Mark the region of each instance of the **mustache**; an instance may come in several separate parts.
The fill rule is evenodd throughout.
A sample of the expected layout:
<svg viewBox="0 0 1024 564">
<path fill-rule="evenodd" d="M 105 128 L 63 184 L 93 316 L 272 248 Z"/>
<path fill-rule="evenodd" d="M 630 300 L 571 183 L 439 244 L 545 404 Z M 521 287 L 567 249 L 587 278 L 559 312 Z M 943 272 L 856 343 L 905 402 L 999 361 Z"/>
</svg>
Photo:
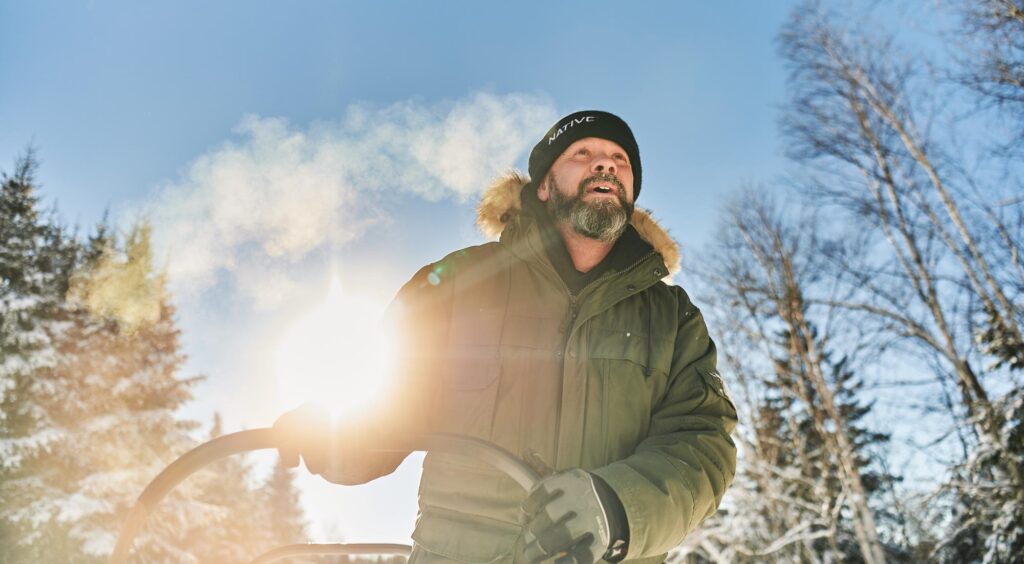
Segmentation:
<svg viewBox="0 0 1024 564">
<path fill-rule="evenodd" d="M 585 193 L 587 188 L 593 184 L 601 182 L 613 183 L 617 189 L 617 193 L 620 199 L 625 199 L 625 191 L 624 186 L 620 180 L 613 173 L 597 173 L 585 178 L 579 183 L 578 193 L 581 197 Z"/>
</svg>

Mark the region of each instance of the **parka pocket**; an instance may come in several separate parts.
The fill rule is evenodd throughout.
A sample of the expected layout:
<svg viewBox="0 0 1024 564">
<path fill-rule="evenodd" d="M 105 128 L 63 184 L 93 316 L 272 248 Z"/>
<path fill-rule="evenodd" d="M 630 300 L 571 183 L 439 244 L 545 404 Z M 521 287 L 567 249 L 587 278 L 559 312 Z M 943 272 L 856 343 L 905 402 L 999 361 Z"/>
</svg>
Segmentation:
<svg viewBox="0 0 1024 564">
<path fill-rule="evenodd" d="M 444 377 L 445 384 L 442 398 L 444 415 L 442 425 L 443 431 L 473 436 L 489 440 L 490 438 L 496 399 L 500 382 L 501 365 L 498 346 L 457 345 L 452 347 L 446 373 Z"/>
<path fill-rule="evenodd" d="M 417 546 L 416 551 L 419 561 L 430 564 L 443 562 L 447 563 L 484 564 L 512 563 L 516 541 L 520 533 L 520 527 L 510 523 L 504 523 L 491 519 L 448 511 L 425 509 L 418 520 L 412 537 Z"/>
<path fill-rule="evenodd" d="M 587 380 L 587 402 L 584 415 L 584 437 L 583 460 L 586 465 L 600 466 L 630 456 L 649 429 L 655 393 L 663 384 L 664 376 L 660 371 L 649 369 L 651 356 L 646 335 L 632 331 L 593 326 L 587 334 L 588 360 L 583 367 Z"/>
<path fill-rule="evenodd" d="M 597 359 L 627 361 L 636 366 L 642 373 L 651 365 L 650 351 L 647 345 L 647 336 L 643 334 L 625 330 L 596 328 L 591 331 L 590 342 L 590 358 Z"/>
</svg>

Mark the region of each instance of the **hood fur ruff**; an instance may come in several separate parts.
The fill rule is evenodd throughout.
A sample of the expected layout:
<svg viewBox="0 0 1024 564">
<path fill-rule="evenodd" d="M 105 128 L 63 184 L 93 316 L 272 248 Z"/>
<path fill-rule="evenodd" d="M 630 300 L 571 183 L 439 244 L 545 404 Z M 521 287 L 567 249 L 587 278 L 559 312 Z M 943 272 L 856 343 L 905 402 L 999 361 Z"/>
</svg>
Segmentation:
<svg viewBox="0 0 1024 564">
<path fill-rule="evenodd" d="M 523 186 L 529 182 L 529 177 L 515 170 L 511 170 L 496 179 L 485 191 L 477 207 L 477 225 L 483 234 L 495 241 L 508 223 L 515 220 L 521 209 L 520 193 Z M 667 232 L 655 221 L 647 210 L 636 207 L 630 221 L 641 237 L 662 255 L 669 272 L 668 280 L 681 269 L 681 259 L 678 245 Z"/>
</svg>

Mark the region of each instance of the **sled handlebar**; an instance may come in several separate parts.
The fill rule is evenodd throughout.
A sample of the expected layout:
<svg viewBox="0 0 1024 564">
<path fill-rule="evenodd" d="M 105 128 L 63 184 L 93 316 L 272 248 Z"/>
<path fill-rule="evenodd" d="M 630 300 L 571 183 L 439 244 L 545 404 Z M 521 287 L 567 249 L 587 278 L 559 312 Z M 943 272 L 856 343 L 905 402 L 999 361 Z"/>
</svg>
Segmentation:
<svg viewBox="0 0 1024 564">
<path fill-rule="evenodd" d="M 254 559 L 250 564 L 265 564 L 285 558 L 299 556 L 348 555 L 368 555 L 409 556 L 412 550 L 410 546 L 401 544 L 347 544 L 311 543 L 307 544 L 296 544 L 279 547 L 268 551 Z"/>
<path fill-rule="evenodd" d="M 271 428 L 262 428 L 228 434 L 199 445 L 174 461 L 152 480 L 139 497 L 127 517 L 110 560 L 111 564 L 125 564 L 135 537 L 156 505 L 176 486 L 199 469 L 219 459 L 245 452 L 278 447 L 278 439 Z M 503 472 L 529 492 L 540 479 L 539 474 L 531 467 L 504 449 L 480 439 L 452 434 L 437 433 L 423 435 L 395 447 L 379 450 L 406 451 L 428 451 L 468 457 L 483 461 Z M 266 553 L 253 562 L 269 562 L 286 556 L 306 554 L 408 554 L 409 546 L 389 544 L 363 545 L 344 544 L 309 544 L 285 546 Z"/>
</svg>

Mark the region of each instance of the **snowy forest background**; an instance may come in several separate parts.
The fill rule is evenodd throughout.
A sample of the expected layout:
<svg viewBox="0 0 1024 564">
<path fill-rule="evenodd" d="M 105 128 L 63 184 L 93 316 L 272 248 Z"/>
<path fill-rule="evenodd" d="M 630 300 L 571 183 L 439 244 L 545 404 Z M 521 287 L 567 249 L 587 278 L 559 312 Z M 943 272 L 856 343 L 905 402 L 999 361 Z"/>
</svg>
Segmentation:
<svg viewBox="0 0 1024 564">
<path fill-rule="evenodd" d="M 756 562 L 1021 562 L 1024 549 L 1024 203 L 1024 1 L 980 0 L 955 5 L 950 32 L 870 20 L 869 11 L 808 2 L 795 11 L 778 36 L 778 50 L 789 66 L 788 98 L 779 119 L 792 173 L 779 186 L 740 186 L 725 209 L 715 244 L 685 261 L 684 282 L 702 306 L 718 341 L 722 364 L 739 412 L 740 472 L 720 511 L 671 555 L 673 561 Z M 149 227 L 143 222 L 123 234 L 104 223 L 82 234 L 40 203 L 36 156 L 29 149 L 1 179 L 0 220 L 0 562 L 103 561 L 112 549 L 120 523 L 143 486 L 177 455 L 222 431 L 217 419 L 209 429 L 180 415 L 199 377 L 183 373 L 172 297 L 153 261 Z M 265 477 L 240 458 L 222 461 L 183 483 L 160 507 L 136 542 L 138 561 L 241 562 L 270 547 L 308 540 L 290 471 L 278 466 Z"/>
</svg>

